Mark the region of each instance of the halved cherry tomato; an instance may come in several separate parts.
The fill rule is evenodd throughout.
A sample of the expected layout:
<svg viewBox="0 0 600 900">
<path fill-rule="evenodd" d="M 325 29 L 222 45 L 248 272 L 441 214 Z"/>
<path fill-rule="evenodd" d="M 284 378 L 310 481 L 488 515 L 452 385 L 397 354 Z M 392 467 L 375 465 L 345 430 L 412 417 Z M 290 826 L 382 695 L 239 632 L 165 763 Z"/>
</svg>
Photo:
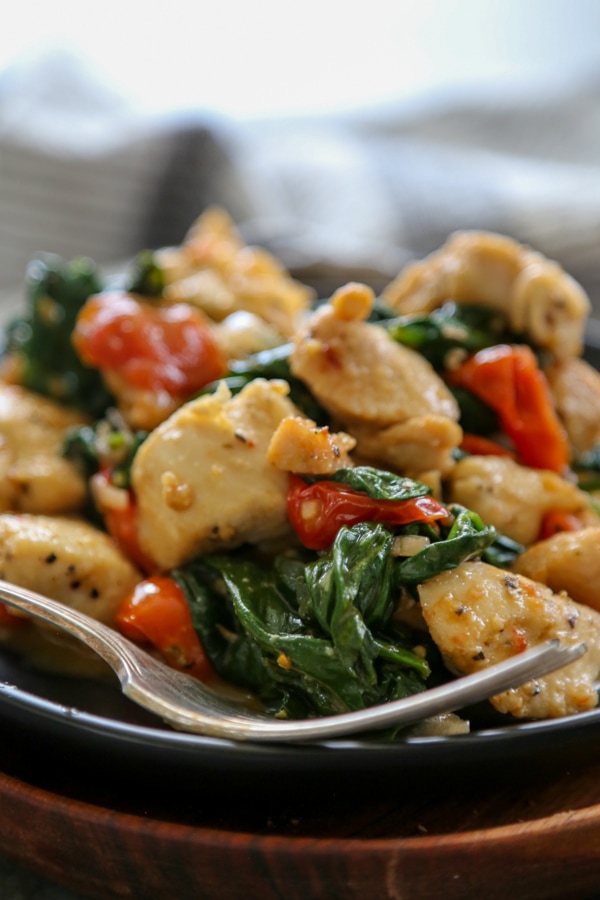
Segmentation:
<svg viewBox="0 0 600 900">
<path fill-rule="evenodd" d="M 581 518 L 575 514 L 559 510 L 551 510 L 544 515 L 540 529 L 538 540 L 544 540 L 558 533 L 567 531 L 570 532 L 580 530 L 584 524 Z"/>
<path fill-rule="evenodd" d="M 429 495 L 406 500 L 374 500 L 364 493 L 359 492 L 342 483 L 324 480 L 310 484 L 298 476 L 291 475 L 287 501 L 288 517 L 300 540 L 308 549 L 319 550 L 328 549 L 333 543 L 340 529 L 344 525 L 350 527 L 362 521 L 369 521 L 392 525 L 403 525 L 415 522 L 430 522 L 450 516 L 448 510 L 440 503 Z"/>
<path fill-rule="evenodd" d="M 139 541 L 137 519 L 137 509 L 134 492 L 130 489 L 118 489 L 123 491 L 123 496 L 126 502 L 122 507 L 111 507 L 102 505 L 101 511 L 106 529 L 127 557 L 145 573 L 151 573 L 157 568 L 153 561 L 141 549 Z M 95 474 L 92 478 L 92 482 L 101 494 L 102 486 L 112 486 L 110 470 L 106 469 Z"/>
<path fill-rule="evenodd" d="M 9 607 L 4 604 L 0 603 L 0 628 L 4 627 L 12 629 L 12 628 L 16 629 L 26 624 L 27 624 L 28 619 L 20 615 L 16 615 L 11 612 Z"/>
<path fill-rule="evenodd" d="M 497 345 L 477 352 L 449 374 L 449 379 L 452 383 L 465 388 L 481 399 L 498 414 L 502 429 L 514 444 L 520 459 L 525 465 L 562 472 L 566 469 L 570 461 L 570 450 L 566 433 L 555 411 L 550 391 L 544 375 L 539 367 L 534 352 L 526 345 Z"/>
<path fill-rule="evenodd" d="M 189 396 L 226 373 L 226 364 L 209 323 L 202 313 L 187 304 L 179 303 L 162 307 L 143 302 L 124 292 L 108 292 L 92 296 L 86 303 L 79 314 L 73 334 L 74 345 L 83 362 L 89 365 L 115 372 L 134 388 L 166 392 L 172 396 Z"/>
<path fill-rule="evenodd" d="M 167 663 L 174 668 L 184 671 L 203 681 L 207 681 L 215 674 L 194 628 L 190 612 L 184 593 L 177 583 L 167 575 L 156 575 L 140 582 L 123 602 L 117 611 L 115 619 L 116 625 L 125 636 L 136 642 L 151 644 L 159 651 Z"/>
<path fill-rule="evenodd" d="M 459 448 L 472 455 L 494 455 L 515 458 L 515 454 L 511 451 L 497 442 L 485 437 L 471 433 L 465 432 Z"/>
</svg>

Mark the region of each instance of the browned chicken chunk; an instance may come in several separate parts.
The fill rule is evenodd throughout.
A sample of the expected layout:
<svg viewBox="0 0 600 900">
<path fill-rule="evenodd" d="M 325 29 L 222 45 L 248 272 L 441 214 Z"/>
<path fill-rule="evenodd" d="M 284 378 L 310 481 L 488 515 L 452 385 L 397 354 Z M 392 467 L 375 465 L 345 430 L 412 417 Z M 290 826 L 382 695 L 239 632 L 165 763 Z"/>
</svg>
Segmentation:
<svg viewBox="0 0 600 900">
<path fill-rule="evenodd" d="M 288 386 L 285 382 L 256 379 L 233 398 L 223 383 L 217 393 L 187 403 L 151 433 L 136 455 L 132 469 L 132 482 L 138 504 L 139 540 L 143 551 L 162 569 L 172 568 L 201 553 L 277 538 L 288 533 L 287 506 L 288 475 L 270 463 L 266 455 L 272 436 L 282 420 L 299 413 L 287 396 Z"/>
<path fill-rule="evenodd" d="M 308 326 L 298 337 L 291 358 L 291 368 L 294 375 L 304 381 L 320 402 L 343 428 L 356 437 L 358 455 L 416 475 L 428 469 L 447 469 L 451 464 L 451 450 L 461 442 L 462 432 L 457 423 L 459 412 L 453 396 L 425 358 L 392 340 L 383 329 L 364 321 L 373 301 L 373 293 L 363 285 L 349 284 L 335 293 L 331 301 L 315 313 Z"/>
<path fill-rule="evenodd" d="M 451 300 L 460 303 L 488 306 L 505 312 L 511 327 L 518 334 L 523 333 L 536 345 L 552 352 L 558 358 L 581 355 L 585 323 L 591 307 L 588 297 L 580 285 L 555 262 L 507 237 L 491 233 L 474 231 L 454 233 L 444 246 L 423 260 L 408 265 L 383 292 L 383 299 L 402 314 L 427 313 Z"/>
<path fill-rule="evenodd" d="M 555 592 L 564 591 L 575 601 L 600 611 L 600 525 L 573 531 L 566 531 L 558 533 L 533 545 L 517 558 L 513 566 L 513 570 L 534 580 L 545 584 Z"/>
<path fill-rule="evenodd" d="M 470 456 L 458 461 L 448 476 L 446 496 L 449 502 L 458 503 L 478 513 L 486 523 L 497 528 L 499 532 L 525 545 L 529 545 L 538 539 L 545 515 L 551 511 L 560 511 L 574 514 L 591 523 L 597 521 L 597 516 L 591 505 L 589 495 L 553 472 L 525 467 L 507 457 L 493 456 Z"/>
<path fill-rule="evenodd" d="M 551 589 L 522 576 L 499 569 L 482 562 L 465 562 L 455 569 L 441 574 L 419 586 L 419 596 L 424 617 L 433 638 L 451 669 L 457 673 L 468 674 L 517 654 L 527 648 L 555 638 L 568 646 L 586 642 L 588 650 L 581 658 L 555 672 L 498 695 L 490 701 L 499 711 L 520 718 L 556 718 L 592 709 L 598 700 L 595 685 L 600 669 L 600 614 L 576 603 L 565 594 L 554 594 Z"/>
<path fill-rule="evenodd" d="M 564 360 L 545 369 L 545 374 L 548 381 L 557 411 L 565 427 L 570 443 L 577 454 L 592 449 L 600 440 L 600 373 L 583 359 L 572 358 Z"/>
<path fill-rule="evenodd" d="M 0 382 L 0 511 L 21 511 L 34 513 L 57 514 L 75 511 L 83 505 L 86 497 L 86 482 L 77 468 L 62 455 L 62 446 L 68 429 L 87 421 L 82 415 L 61 406 L 49 399 L 33 393 L 17 385 L 8 385 Z"/>
<path fill-rule="evenodd" d="M 331 433 L 327 427 L 317 427 L 314 421 L 300 417 L 286 417 L 280 424 L 273 435 L 268 450 L 268 460 L 279 469 L 299 474 L 316 475 L 332 474 L 342 468 L 353 466 L 348 454 L 356 444 L 356 440 L 346 433 Z"/>
</svg>

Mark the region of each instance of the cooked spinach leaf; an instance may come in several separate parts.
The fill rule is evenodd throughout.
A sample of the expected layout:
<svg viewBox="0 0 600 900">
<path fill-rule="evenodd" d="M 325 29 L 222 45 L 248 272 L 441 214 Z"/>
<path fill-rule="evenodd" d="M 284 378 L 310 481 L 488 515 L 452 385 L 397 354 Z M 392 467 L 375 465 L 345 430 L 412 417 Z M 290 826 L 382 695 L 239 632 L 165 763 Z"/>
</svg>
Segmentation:
<svg viewBox="0 0 600 900">
<path fill-rule="evenodd" d="M 330 417 L 305 384 L 291 373 L 289 359 L 292 347 L 289 343 L 252 355 L 243 360 L 231 360 L 230 365 L 230 372 L 217 382 L 212 383 L 203 388 L 199 395 L 213 393 L 219 383 L 224 380 L 233 395 L 238 393 L 250 382 L 256 378 L 281 379 L 290 385 L 290 398 L 302 413 L 320 426 L 329 425 Z"/>
<path fill-rule="evenodd" d="M 390 619 L 393 601 L 391 590 L 391 558 L 389 554 L 393 539 L 388 530 L 363 523 L 351 529 L 342 529 L 330 554 L 307 566 L 305 575 L 308 586 L 308 608 L 325 634 L 330 637 L 341 662 L 350 675 L 357 674 L 372 686 L 376 681 L 374 661 L 379 654 L 379 647 L 367 624 L 370 612 L 374 623 L 381 625 Z"/>
<path fill-rule="evenodd" d="M 504 535 L 499 534 L 494 541 L 483 552 L 481 558 L 486 562 L 499 568 L 506 568 L 510 567 L 517 557 L 525 551 L 525 546 Z"/>
<path fill-rule="evenodd" d="M 22 365 L 21 383 L 29 389 L 65 404 L 80 408 L 94 416 L 100 416 L 112 401 L 98 371 L 83 364 L 76 353 L 71 341 L 71 335 L 79 312 L 89 296 L 100 291 L 102 286 L 95 264 L 87 258 L 76 259 L 69 263 L 54 254 L 44 254 L 31 261 L 26 274 L 27 308 L 25 315 L 10 325 L 6 337 L 6 352 L 17 354 Z"/>
<path fill-rule="evenodd" d="M 466 353 L 472 353 L 482 349 L 513 338 L 509 332 L 505 315 L 499 310 L 478 305 L 460 304 L 449 302 L 425 316 L 406 316 L 384 321 L 380 323 L 397 342 L 417 350 L 430 361 L 436 369 L 443 369 L 446 365 L 448 354 L 452 351 L 460 350 Z"/>
<path fill-rule="evenodd" d="M 394 573 L 396 584 L 411 586 L 419 584 L 445 571 L 455 568 L 463 562 L 480 555 L 496 541 L 497 531 L 491 526 L 486 526 L 477 514 L 458 505 L 449 508 L 454 517 L 454 522 L 440 540 L 433 542 L 417 553 L 399 563 Z"/>
<path fill-rule="evenodd" d="M 280 556 L 270 565 L 255 561 L 242 554 L 204 557 L 172 573 L 185 589 L 195 627 L 218 674 L 256 692 L 268 709 L 280 715 L 321 715 L 361 708 L 422 690 L 430 670 L 427 661 L 413 651 L 413 636 L 398 629 L 391 620 L 396 595 L 392 577 L 394 561 L 389 552 L 393 537 L 383 526 L 364 523 L 351 529 L 343 527 L 331 551 L 323 555 L 311 554 L 310 561 Z"/>
<path fill-rule="evenodd" d="M 151 250 L 143 250 L 135 257 L 129 277 L 125 284 L 124 289 L 132 293 L 138 294 L 144 297 L 153 298 L 160 297 L 165 289 L 166 283 L 164 271 L 157 260 L 155 253 Z"/>
<path fill-rule="evenodd" d="M 578 478 L 578 486 L 582 489 L 588 491 L 595 491 L 600 490 L 600 444 L 597 444 L 591 449 L 577 455 L 572 464 Z"/>
<path fill-rule="evenodd" d="M 373 499 L 395 501 L 413 499 L 427 494 L 431 491 L 427 485 L 410 478 L 405 477 L 386 471 L 367 466 L 358 466 L 354 468 L 344 468 L 331 475 L 323 476 L 323 479 L 344 483 L 356 490 L 365 493 Z"/>
<path fill-rule="evenodd" d="M 202 560 L 197 560 L 179 569 L 172 571 L 171 575 L 183 589 L 191 612 L 193 624 L 213 667 L 220 677 L 232 684 L 252 691 L 261 701 L 266 711 L 274 715 L 283 715 L 292 718 L 304 718 L 318 713 L 319 706 L 308 700 L 306 693 L 291 684 L 283 683 L 278 674 L 278 667 L 272 665 L 252 636 L 244 630 L 234 611 L 230 596 L 218 570 Z M 315 691 L 318 700 L 321 695 Z"/>
<path fill-rule="evenodd" d="M 94 425 L 75 427 L 67 432 L 62 451 L 64 456 L 77 464 L 84 475 L 88 479 L 101 468 L 107 466 L 111 468 L 111 480 L 116 487 L 130 488 L 131 468 L 135 454 L 148 435 L 144 430 L 131 431 L 122 423 L 111 420 L 110 415 L 115 410 L 109 410 L 107 418 L 97 421 Z"/>
<path fill-rule="evenodd" d="M 491 435 L 501 430 L 498 416 L 488 405 L 469 390 L 452 385 L 447 385 L 457 402 L 460 410 L 460 423 L 463 431 L 484 436 Z"/>
</svg>

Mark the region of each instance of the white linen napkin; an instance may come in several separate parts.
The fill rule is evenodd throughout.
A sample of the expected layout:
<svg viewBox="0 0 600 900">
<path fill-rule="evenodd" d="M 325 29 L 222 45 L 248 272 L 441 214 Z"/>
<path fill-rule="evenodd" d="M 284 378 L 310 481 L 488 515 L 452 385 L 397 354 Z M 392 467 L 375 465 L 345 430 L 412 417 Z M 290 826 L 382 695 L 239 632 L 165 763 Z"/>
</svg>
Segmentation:
<svg viewBox="0 0 600 900">
<path fill-rule="evenodd" d="M 67 256 L 90 255 L 103 265 L 126 259 L 140 249 L 179 242 L 195 217 L 210 203 L 225 205 L 249 241 L 265 243 L 299 274 L 327 290 L 354 276 L 378 286 L 395 275 L 408 259 L 434 251 L 454 229 L 479 228 L 507 233 L 558 260 L 600 302 L 600 79 L 545 89 L 540 83 L 525 85 L 520 93 L 438 97 L 332 117 L 294 118 L 244 123 L 195 112 L 173 116 L 143 116 L 97 81 L 73 58 L 53 55 L 5 74 L 0 81 L 0 289 L 19 286 L 29 257 L 41 249 Z"/>
</svg>

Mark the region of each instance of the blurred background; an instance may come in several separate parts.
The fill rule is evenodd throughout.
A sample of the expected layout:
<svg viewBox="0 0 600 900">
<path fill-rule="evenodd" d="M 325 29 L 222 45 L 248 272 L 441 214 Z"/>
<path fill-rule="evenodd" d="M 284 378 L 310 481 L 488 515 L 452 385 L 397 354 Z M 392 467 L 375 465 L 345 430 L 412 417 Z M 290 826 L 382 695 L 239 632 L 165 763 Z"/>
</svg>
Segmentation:
<svg viewBox="0 0 600 900">
<path fill-rule="evenodd" d="M 308 0 L 294 5 L 268 0 L 204 4 L 120 2 L 89 4 L 56 0 L 51 4 L 14 6 L 0 33 L 0 290 L 12 290 L 21 283 L 28 258 L 43 249 L 69 257 L 84 254 L 112 267 L 142 248 L 178 243 L 201 209 L 218 202 L 229 211 L 249 241 L 266 244 L 296 273 L 326 292 L 347 277 L 362 277 L 377 287 L 395 275 L 408 259 L 431 252 L 456 228 L 482 228 L 510 234 L 558 260 L 596 297 L 600 296 L 600 8 L 597 0 L 374 0 L 361 4 Z"/>
</svg>

